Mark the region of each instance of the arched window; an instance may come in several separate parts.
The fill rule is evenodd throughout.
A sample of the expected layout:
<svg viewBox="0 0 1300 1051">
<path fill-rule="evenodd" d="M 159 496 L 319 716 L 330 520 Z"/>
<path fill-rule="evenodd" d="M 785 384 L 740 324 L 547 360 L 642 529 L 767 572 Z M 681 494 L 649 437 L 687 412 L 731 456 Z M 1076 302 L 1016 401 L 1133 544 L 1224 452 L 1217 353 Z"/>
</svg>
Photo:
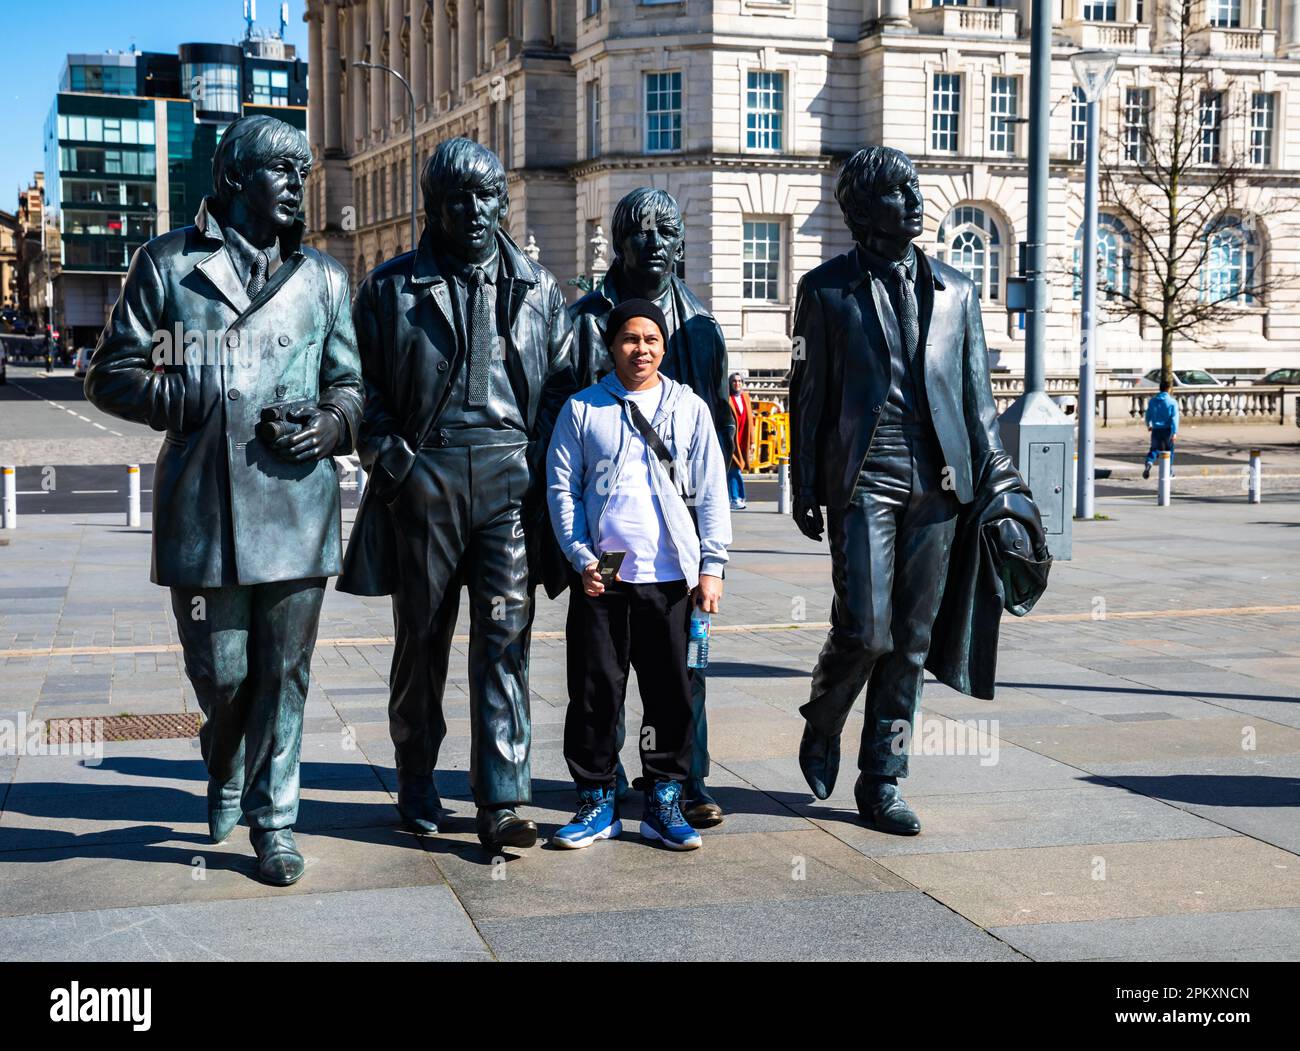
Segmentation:
<svg viewBox="0 0 1300 1051">
<path fill-rule="evenodd" d="M 1200 298 L 1204 302 L 1235 302 L 1249 306 L 1255 302 L 1257 243 L 1253 230 L 1238 217 L 1225 215 L 1215 220 L 1206 230 L 1207 252 L 1201 274 Z"/>
<path fill-rule="evenodd" d="M 1098 218 L 1097 259 L 1098 283 L 1105 291 L 1106 298 L 1111 301 L 1119 294 L 1128 295 L 1130 291 L 1132 260 L 1131 236 L 1122 221 L 1113 215 L 1101 214 Z M 1081 299 L 1083 225 L 1079 226 L 1075 237 L 1073 295 L 1075 299 Z"/>
<path fill-rule="evenodd" d="M 974 282 L 978 295 L 991 301 L 1001 300 L 1002 260 L 1002 240 L 996 223 L 980 208 L 969 205 L 961 205 L 952 210 L 939 229 L 937 258 L 962 272 Z"/>
</svg>

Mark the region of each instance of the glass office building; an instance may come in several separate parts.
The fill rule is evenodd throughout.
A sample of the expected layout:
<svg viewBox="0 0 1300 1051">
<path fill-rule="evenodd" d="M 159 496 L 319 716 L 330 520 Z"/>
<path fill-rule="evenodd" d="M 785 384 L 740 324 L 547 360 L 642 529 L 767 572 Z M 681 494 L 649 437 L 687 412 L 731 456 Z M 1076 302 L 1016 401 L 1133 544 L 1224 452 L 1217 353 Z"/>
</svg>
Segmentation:
<svg viewBox="0 0 1300 1051">
<path fill-rule="evenodd" d="M 118 294 L 134 250 L 155 235 L 191 224 L 203 197 L 210 192 L 212 156 L 226 126 L 243 114 L 268 113 L 306 131 L 307 70 L 289 45 L 252 38 L 241 45 L 184 44 L 176 54 L 134 52 L 69 55 L 45 128 L 46 177 L 50 204 L 57 218 L 61 244 L 51 245 L 55 324 L 71 337 L 64 344 L 71 348 L 93 345 Z"/>
</svg>

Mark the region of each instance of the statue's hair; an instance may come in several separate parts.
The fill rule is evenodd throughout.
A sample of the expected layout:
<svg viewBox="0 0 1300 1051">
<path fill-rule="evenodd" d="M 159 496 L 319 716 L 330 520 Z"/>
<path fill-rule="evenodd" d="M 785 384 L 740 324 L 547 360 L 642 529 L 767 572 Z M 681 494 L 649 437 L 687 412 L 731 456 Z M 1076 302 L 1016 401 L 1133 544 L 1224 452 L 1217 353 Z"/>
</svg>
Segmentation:
<svg viewBox="0 0 1300 1051">
<path fill-rule="evenodd" d="M 419 181 L 426 214 L 431 220 L 436 220 L 443 199 L 453 190 L 487 188 L 494 192 L 501 203 L 503 217 L 509 203 L 504 166 L 496 154 L 485 146 L 465 137 L 454 137 L 441 142 L 425 164 Z"/>
<path fill-rule="evenodd" d="M 665 190 L 647 187 L 640 187 L 626 194 L 615 207 L 612 219 L 611 230 L 616 257 L 622 256 L 619 250 L 623 242 L 641 227 L 646 217 L 651 216 L 656 225 L 663 223 L 680 235 L 684 226 L 681 211 L 675 199 Z"/>
<path fill-rule="evenodd" d="M 221 204 L 227 204 L 235 197 L 244 181 L 255 172 L 279 159 L 288 158 L 311 167 L 312 155 L 306 134 L 291 125 L 274 117 L 259 114 L 239 118 L 227 127 L 215 151 L 212 168 L 214 193 Z"/>
<path fill-rule="evenodd" d="M 870 209 L 877 198 L 917 178 L 917 172 L 910 158 L 899 150 L 890 147 L 875 145 L 857 151 L 843 166 L 836 182 L 835 195 L 847 225 L 856 238 L 869 227 Z"/>
</svg>

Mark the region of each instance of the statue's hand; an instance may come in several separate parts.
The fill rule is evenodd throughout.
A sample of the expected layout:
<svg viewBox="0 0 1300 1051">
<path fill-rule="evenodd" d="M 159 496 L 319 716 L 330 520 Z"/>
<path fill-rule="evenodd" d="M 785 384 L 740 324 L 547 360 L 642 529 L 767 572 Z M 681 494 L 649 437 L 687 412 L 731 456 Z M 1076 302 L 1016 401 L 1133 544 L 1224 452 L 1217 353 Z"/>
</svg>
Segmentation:
<svg viewBox="0 0 1300 1051">
<path fill-rule="evenodd" d="M 343 423 L 335 412 L 319 408 L 311 419 L 301 430 L 278 439 L 271 448 L 281 458 L 292 463 L 300 463 L 327 458 L 337 447 L 343 435 Z"/>
<path fill-rule="evenodd" d="M 795 494 L 793 505 L 793 518 L 799 531 L 811 540 L 820 542 L 823 534 L 824 524 L 821 510 L 815 495 L 810 490 Z"/>
</svg>

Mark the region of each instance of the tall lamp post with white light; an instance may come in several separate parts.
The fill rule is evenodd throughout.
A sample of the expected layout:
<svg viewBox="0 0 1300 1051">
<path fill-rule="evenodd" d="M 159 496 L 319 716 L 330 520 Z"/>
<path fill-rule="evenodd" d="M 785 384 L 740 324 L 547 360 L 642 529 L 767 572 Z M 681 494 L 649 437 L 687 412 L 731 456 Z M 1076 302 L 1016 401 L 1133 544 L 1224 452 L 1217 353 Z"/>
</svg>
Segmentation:
<svg viewBox="0 0 1300 1051">
<path fill-rule="evenodd" d="M 1115 70 L 1118 56 L 1115 52 L 1092 50 L 1078 52 L 1071 56 L 1071 65 L 1086 102 L 1085 174 L 1081 288 L 1081 343 L 1078 411 L 1078 445 L 1075 518 L 1090 520 L 1094 517 L 1095 495 L 1094 474 L 1095 442 L 1096 372 L 1095 344 L 1098 222 L 1098 119 L 1099 101 Z"/>
</svg>

